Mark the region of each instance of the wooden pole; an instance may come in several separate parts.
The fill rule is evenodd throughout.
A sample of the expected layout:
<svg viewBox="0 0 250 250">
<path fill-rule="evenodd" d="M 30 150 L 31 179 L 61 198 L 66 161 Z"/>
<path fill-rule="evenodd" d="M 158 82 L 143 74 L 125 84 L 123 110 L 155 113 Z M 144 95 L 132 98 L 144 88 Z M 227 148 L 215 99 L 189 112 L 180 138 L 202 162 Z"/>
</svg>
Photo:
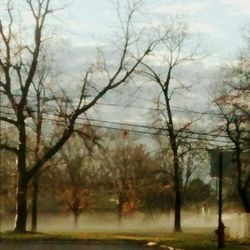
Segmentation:
<svg viewBox="0 0 250 250">
<path fill-rule="evenodd" d="M 219 187 L 218 204 L 218 226 L 217 233 L 218 245 L 218 249 L 221 249 L 225 247 L 225 238 L 224 229 L 225 227 L 222 221 L 222 196 L 223 178 L 223 155 L 222 151 L 220 151 L 219 156 Z"/>
</svg>

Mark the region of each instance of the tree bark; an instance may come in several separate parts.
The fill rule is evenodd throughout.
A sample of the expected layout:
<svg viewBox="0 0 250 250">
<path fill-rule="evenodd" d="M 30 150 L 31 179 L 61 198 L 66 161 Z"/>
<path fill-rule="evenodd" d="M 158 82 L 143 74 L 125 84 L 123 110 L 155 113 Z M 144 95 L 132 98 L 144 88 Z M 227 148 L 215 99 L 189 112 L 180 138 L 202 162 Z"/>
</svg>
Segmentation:
<svg viewBox="0 0 250 250">
<path fill-rule="evenodd" d="M 238 192 L 243 206 L 244 210 L 246 213 L 250 213 L 250 202 L 249 197 L 247 191 L 247 189 L 244 189 L 239 186 L 241 185 L 238 185 Z"/>
<path fill-rule="evenodd" d="M 250 199 L 247 192 L 247 187 L 245 188 L 243 188 L 242 171 L 242 161 L 241 156 L 242 150 L 241 152 L 240 144 L 239 140 L 235 140 L 236 148 L 236 160 L 238 177 L 237 184 L 238 193 L 240 197 L 244 210 L 246 213 L 250 213 Z"/>
<path fill-rule="evenodd" d="M 18 109 L 18 120 L 19 128 L 18 126 L 19 134 L 19 145 L 17 162 L 18 176 L 17 194 L 16 205 L 16 218 L 14 230 L 16 232 L 25 232 L 26 230 L 27 212 L 27 189 L 28 183 L 26 167 L 26 138 L 25 119 L 21 108 L 19 111 Z"/>
<path fill-rule="evenodd" d="M 78 212 L 74 212 L 74 228 L 77 229 L 78 228 L 79 214 Z"/>
<path fill-rule="evenodd" d="M 123 198 L 122 196 L 124 195 L 120 194 L 119 193 L 118 200 L 118 225 L 120 228 L 122 221 L 122 212 L 123 202 Z"/>
<path fill-rule="evenodd" d="M 18 178 L 17 194 L 16 207 L 16 217 L 14 231 L 17 232 L 24 232 L 26 231 L 27 211 L 27 183 L 25 173 L 19 173 Z"/>
<path fill-rule="evenodd" d="M 34 232 L 38 231 L 37 230 L 37 208 L 38 192 L 39 180 L 38 176 L 35 176 L 33 183 L 32 201 L 32 213 L 31 230 Z"/>
<path fill-rule="evenodd" d="M 181 185 L 180 180 L 179 165 L 177 152 L 174 152 L 174 180 L 175 188 L 174 186 L 175 198 L 175 209 L 174 228 L 174 232 L 180 232 L 182 231 L 181 226 L 181 208 L 182 204 L 181 199 Z"/>
</svg>

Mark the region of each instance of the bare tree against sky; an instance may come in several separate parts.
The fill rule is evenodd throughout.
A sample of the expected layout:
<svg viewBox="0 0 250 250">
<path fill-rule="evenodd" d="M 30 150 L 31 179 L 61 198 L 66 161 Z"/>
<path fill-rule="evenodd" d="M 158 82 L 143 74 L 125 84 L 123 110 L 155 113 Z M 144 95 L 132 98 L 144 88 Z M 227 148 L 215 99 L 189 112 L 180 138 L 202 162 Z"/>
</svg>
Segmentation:
<svg viewBox="0 0 250 250">
<path fill-rule="evenodd" d="M 250 100 L 250 45 L 250 40 L 247 38 L 247 47 L 240 54 L 236 63 L 235 64 L 224 67 L 222 74 L 222 79 L 220 79 L 220 88 L 216 95 L 216 97 L 214 101 L 218 108 L 222 116 L 222 123 L 219 129 L 222 133 L 225 131 L 228 137 L 233 144 L 237 171 L 237 188 L 244 210 L 248 213 L 250 213 L 250 198 L 249 194 L 250 188 L 250 169 L 246 161 L 248 157 L 250 145 L 249 141 L 250 134 L 249 129 L 250 125 L 250 121 L 248 113 L 250 108 L 249 102 Z"/>
<path fill-rule="evenodd" d="M 117 53 L 119 56 L 118 61 L 112 69 L 108 69 L 106 63 L 103 72 L 106 76 L 98 88 L 95 86 L 94 77 L 95 73 L 100 74 L 100 69 L 96 67 L 91 67 L 87 70 L 80 88 L 78 102 L 72 106 L 63 116 L 65 123 L 59 136 L 53 145 L 49 145 L 43 153 L 33 162 L 27 165 L 27 134 L 29 129 L 30 123 L 28 108 L 31 100 L 33 91 L 32 84 L 35 80 L 43 46 L 46 46 L 45 27 L 46 21 L 49 15 L 54 12 L 51 0 L 38 0 L 36 3 L 31 0 L 25 0 L 34 21 L 33 32 L 33 41 L 28 41 L 24 38 L 21 42 L 17 44 L 15 39 L 16 35 L 14 27 L 15 17 L 13 13 L 12 1 L 8 1 L 7 7 L 8 23 L 4 22 L 0 22 L 1 47 L 2 48 L 0 61 L 1 73 L 1 79 L 0 84 L 2 97 L 3 95 L 7 106 L 11 108 L 14 116 L 6 116 L 1 114 L 0 120 L 14 127 L 18 132 L 18 145 L 13 147 L 5 143 L 1 143 L 0 149 L 9 151 L 13 153 L 17 156 L 18 187 L 17 194 L 16 217 L 15 232 L 26 232 L 27 211 L 27 193 L 28 185 L 44 164 L 56 154 L 75 131 L 75 126 L 78 118 L 92 108 L 106 93 L 128 81 L 137 67 L 142 61 L 151 51 L 153 43 L 146 45 L 136 58 L 131 55 L 131 47 L 135 46 L 131 27 L 132 21 L 137 8 L 137 3 L 130 5 L 129 13 L 122 25 L 122 36 L 120 42 L 120 49 Z"/>
<path fill-rule="evenodd" d="M 186 122 L 179 127 L 175 120 L 171 102 L 174 95 L 183 91 L 189 90 L 191 86 L 187 84 L 177 77 L 175 71 L 180 66 L 199 58 L 199 49 L 200 49 L 199 45 L 190 47 L 188 43 L 190 34 L 188 31 L 188 27 L 186 23 L 178 17 L 170 19 L 169 24 L 154 28 L 153 30 L 158 37 L 159 44 L 156 50 L 157 52 L 152 55 L 158 61 L 155 65 L 151 62 L 142 62 L 143 68 L 141 71 L 143 75 L 159 86 L 160 90 L 160 96 L 162 96 L 164 100 L 164 109 L 161 113 L 162 123 L 162 130 L 166 131 L 172 153 L 173 159 L 174 185 L 175 199 L 175 210 L 174 231 L 178 232 L 182 231 L 181 226 L 181 214 L 182 200 L 181 196 L 182 184 L 182 172 L 180 166 L 179 152 L 180 140 L 178 136 L 183 132 L 188 130 L 193 123 L 192 120 Z"/>
</svg>

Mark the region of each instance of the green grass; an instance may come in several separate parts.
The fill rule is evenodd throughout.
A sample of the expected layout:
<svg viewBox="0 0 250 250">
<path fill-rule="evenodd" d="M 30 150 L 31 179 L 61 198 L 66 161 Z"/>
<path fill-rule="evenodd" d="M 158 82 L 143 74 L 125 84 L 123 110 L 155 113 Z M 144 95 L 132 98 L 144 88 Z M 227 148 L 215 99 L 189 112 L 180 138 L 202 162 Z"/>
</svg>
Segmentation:
<svg viewBox="0 0 250 250">
<path fill-rule="evenodd" d="M 1 239 L 4 240 L 49 240 L 70 241 L 89 240 L 116 241 L 125 240 L 129 240 L 147 242 L 151 241 L 156 242 L 162 245 L 169 246 L 186 250 L 213 250 L 217 249 L 216 236 L 212 231 L 208 230 L 192 230 L 188 232 L 179 233 L 161 232 L 144 232 L 136 231 L 132 232 L 112 231 L 105 231 L 93 232 L 89 231 L 76 233 L 34 233 L 28 232 L 24 234 L 20 234 L 11 232 L 5 232 L 1 233 Z M 240 250 L 244 249 L 246 250 L 250 250 L 250 240 L 240 241 L 230 240 L 226 239 L 226 250 Z"/>
</svg>

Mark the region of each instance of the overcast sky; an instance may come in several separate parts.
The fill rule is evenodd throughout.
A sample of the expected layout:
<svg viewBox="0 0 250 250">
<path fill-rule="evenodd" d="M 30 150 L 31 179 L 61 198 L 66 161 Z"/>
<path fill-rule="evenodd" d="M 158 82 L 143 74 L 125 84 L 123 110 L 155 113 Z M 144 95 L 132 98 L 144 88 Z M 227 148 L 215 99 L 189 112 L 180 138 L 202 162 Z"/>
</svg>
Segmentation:
<svg viewBox="0 0 250 250">
<path fill-rule="evenodd" d="M 149 0 L 145 0 L 142 12 L 146 14 L 149 21 L 159 20 L 170 15 L 182 15 L 188 22 L 191 32 L 200 34 L 205 48 L 211 52 L 211 56 L 205 60 L 200 67 L 206 69 L 205 75 L 211 69 L 227 60 L 233 59 L 238 50 L 242 45 L 242 31 L 246 25 L 249 25 L 250 13 L 250 0 Z M 70 42 L 70 46 L 77 47 L 77 51 L 81 48 L 98 45 L 102 41 L 103 37 L 107 38 L 109 34 L 112 34 L 112 29 L 117 23 L 116 12 L 110 0 L 73 0 L 70 5 L 61 12 L 59 16 L 60 20 L 65 24 L 61 26 L 60 35 Z M 105 117 L 112 117 L 114 120 L 136 122 L 141 121 L 140 110 L 128 109 L 123 109 L 122 114 L 120 110 L 116 113 L 117 110 L 103 108 L 102 111 Z M 208 89 L 201 87 L 195 95 L 186 102 L 199 109 L 199 102 L 206 102 L 207 98 L 204 94 Z M 148 98 L 146 93 L 139 91 L 138 97 L 144 100 Z M 149 102 L 141 100 L 142 105 L 147 106 Z M 123 99 L 130 103 L 128 94 Z M 138 105 L 138 98 L 134 97 L 133 101 Z M 117 101 L 113 95 L 110 102 Z M 68 3 L 66 0 L 62 1 Z"/>
<path fill-rule="evenodd" d="M 183 15 L 189 26 L 192 33 L 196 33 L 200 35 L 203 41 L 204 48 L 210 51 L 212 55 L 193 67 L 191 71 L 195 71 L 200 70 L 199 74 L 206 80 L 205 84 L 195 88 L 187 96 L 185 102 L 174 103 L 175 106 L 186 107 L 190 109 L 198 109 L 207 107 L 198 104 L 208 102 L 208 98 L 206 94 L 210 78 L 213 77 L 215 67 L 222 63 L 235 57 L 237 51 L 242 45 L 242 39 L 241 32 L 245 26 L 250 24 L 250 0 L 144 0 L 144 4 L 141 10 L 147 23 L 151 23 L 159 21 L 170 15 Z M 58 11 L 51 20 L 57 25 L 57 33 L 61 44 L 56 43 L 57 60 L 61 71 L 76 73 L 74 72 L 81 72 L 88 61 L 88 54 L 92 54 L 96 47 L 113 39 L 114 29 L 117 25 L 117 17 L 115 9 L 110 0 L 53 0 L 52 3 L 58 6 L 66 6 L 62 10 Z M 125 91 L 119 90 L 105 98 L 102 102 L 111 103 L 116 102 L 138 106 L 152 106 L 152 98 L 156 96 L 149 95 L 147 88 L 142 88 L 135 92 L 132 86 L 130 91 L 128 87 Z M 147 117 L 146 111 L 142 109 L 123 108 L 115 107 L 113 108 L 104 106 L 99 109 L 101 118 L 108 120 L 112 120 L 125 122 L 148 123 L 144 118 Z M 29 21 L 27 13 L 21 13 L 23 19 Z M 23 6 L 24 0 L 16 0 L 21 5 Z M 124 4 L 126 0 L 119 0 Z"/>
<path fill-rule="evenodd" d="M 193 32 L 199 32 L 207 39 L 206 42 L 213 47 L 216 52 L 223 56 L 229 56 L 233 54 L 237 47 L 241 45 L 240 28 L 249 23 L 250 15 L 250 0 L 162 0 L 145 0 L 143 11 L 156 14 L 160 17 L 169 15 L 182 14 L 186 17 Z M 107 32 L 112 24 L 115 20 L 115 11 L 110 0 L 73 0 L 67 8 L 60 14 L 65 24 L 62 30 L 63 34 L 71 39 L 76 43 L 98 39 L 102 33 Z M 61 0 L 60 3 L 69 3 L 69 0 Z M 126 2 L 124 0 L 120 2 Z"/>
</svg>

